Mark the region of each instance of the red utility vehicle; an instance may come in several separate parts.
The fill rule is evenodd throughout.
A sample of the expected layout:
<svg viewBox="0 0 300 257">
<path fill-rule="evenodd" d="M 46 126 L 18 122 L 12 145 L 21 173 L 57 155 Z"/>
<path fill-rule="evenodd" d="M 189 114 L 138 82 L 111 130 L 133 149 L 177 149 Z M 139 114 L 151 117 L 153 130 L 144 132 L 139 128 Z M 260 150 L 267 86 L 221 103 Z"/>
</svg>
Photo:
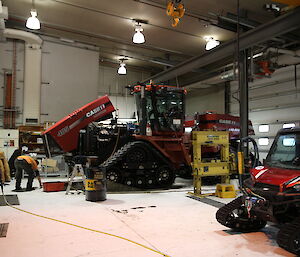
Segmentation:
<svg viewBox="0 0 300 257">
<path fill-rule="evenodd" d="M 267 156 L 264 166 L 259 166 L 250 170 L 251 177 L 244 181 L 242 189 L 243 195 L 222 207 L 217 211 L 216 216 L 217 220 L 223 225 L 238 231 L 246 232 L 259 230 L 265 226 L 268 221 L 278 224 L 280 228 L 277 238 L 277 242 L 279 246 L 297 255 L 300 255 L 300 128 L 293 128 L 289 129 L 283 129 L 279 131 L 275 139 Z"/>
</svg>

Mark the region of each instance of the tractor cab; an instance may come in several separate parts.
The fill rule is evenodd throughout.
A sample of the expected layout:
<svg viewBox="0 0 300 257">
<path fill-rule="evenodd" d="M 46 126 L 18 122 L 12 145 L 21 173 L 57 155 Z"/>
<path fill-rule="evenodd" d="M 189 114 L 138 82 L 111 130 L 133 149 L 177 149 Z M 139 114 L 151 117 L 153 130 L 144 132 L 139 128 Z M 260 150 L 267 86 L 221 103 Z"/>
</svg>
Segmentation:
<svg viewBox="0 0 300 257">
<path fill-rule="evenodd" d="M 155 136 L 161 135 L 168 136 L 172 136 L 181 137 L 183 133 L 184 129 L 185 99 L 185 89 L 170 86 L 160 85 L 153 85 L 138 85 L 134 87 L 133 93 L 135 97 L 137 107 L 137 111 L 140 124 L 140 131 L 144 131 L 145 127 L 151 127 L 152 135 Z"/>
</svg>

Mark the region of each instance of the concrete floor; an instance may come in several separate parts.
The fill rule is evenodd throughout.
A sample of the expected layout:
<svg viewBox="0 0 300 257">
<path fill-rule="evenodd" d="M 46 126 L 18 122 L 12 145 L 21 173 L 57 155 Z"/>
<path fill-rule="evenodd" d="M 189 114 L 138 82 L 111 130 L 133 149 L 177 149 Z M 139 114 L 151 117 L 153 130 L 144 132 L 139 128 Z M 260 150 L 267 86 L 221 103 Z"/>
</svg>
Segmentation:
<svg viewBox="0 0 300 257">
<path fill-rule="evenodd" d="M 189 188 L 185 186 L 179 189 L 158 193 L 107 194 L 107 201 L 96 203 L 85 201 L 85 196 L 81 194 L 65 195 L 65 192 L 45 193 L 40 189 L 30 192 L 17 193 L 21 204 L 19 208 L 38 214 L 76 224 L 82 226 L 122 236 L 162 252 L 168 256 L 177 257 L 220 256 L 293 256 L 293 255 L 278 247 L 275 240 L 277 229 L 269 225 L 261 232 L 243 234 L 233 233 L 218 223 L 215 219 L 216 208 L 185 196 Z M 9 223 L 7 237 L 0 238 L 0 257 L 34 257 L 38 256 L 47 257 L 131 257 L 136 256 L 140 257 L 163 256 L 157 253 L 120 239 L 34 216 L 19 211 L 7 206 L 0 206 L 0 223 Z M 5 194 L 16 194 L 10 190 L 14 189 L 14 180 L 10 185 L 4 186 Z M 230 199 L 216 199 L 220 201 L 230 201 Z M 36 180 L 33 186 L 37 186 Z"/>
</svg>

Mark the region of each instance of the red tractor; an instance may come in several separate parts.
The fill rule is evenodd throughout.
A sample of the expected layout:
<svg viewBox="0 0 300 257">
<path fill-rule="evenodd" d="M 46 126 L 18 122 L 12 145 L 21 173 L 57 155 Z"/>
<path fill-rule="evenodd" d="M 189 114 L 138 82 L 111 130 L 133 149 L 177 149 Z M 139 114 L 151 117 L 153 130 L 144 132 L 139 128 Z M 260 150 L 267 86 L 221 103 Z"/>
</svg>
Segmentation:
<svg viewBox="0 0 300 257">
<path fill-rule="evenodd" d="M 243 181 L 241 187 L 243 195 L 222 207 L 216 212 L 216 219 L 223 225 L 234 230 L 244 232 L 258 231 L 264 227 L 268 221 L 278 224 L 280 228 L 277 238 L 277 242 L 279 246 L 297 255 L 300 255 L 300 128 L 292 128 L 290 129 L 283 129 L 279 131 L 273 143 L 265 161 L 264 166 L 259 166 L 250 170 L 251 177 Z"/>
<path fill-rule="evenodd" d="M 112 113 L 115 109 L 107 96 L 98 99 L 82 107 L 55 124 L 44 133 L 45 148 L 48 156 L 58 153 L 63 153 L 70 166 L 79 163 L 85 165 L 89 156 L 97 157 L 98 164 L 101 168 L 106 170 L 107 180 L 141 188 L 154 187 L 169 188 L 173 183 L 176 175 L 191 175 L 191 141 L 190 136 L 184 136 L 185 112 L 185 89 L 163 85 L 141 84 L 129 88 L 136 100 L 139 125 L 135 129 L 131 129 L 126 124 L 120 125 L 116 121 L 105 127 L 94 122 L 112 118 Z M 205 124 L 203 128 L 196 124 L 192 125 L 194 129 L 232 130 L 231 135 L 239 134 L 239 118 L 226 115 L 209 114 L 196 117 L 196 123 Z"/>
<path fill-rule="evenodd" d="M 139 131 L 131 136 L 128 142 L 101 164 L 102 168 L 106 169 L 108 179 L 115 182 L 119 182 L 140 187 L 169 187 L 173 184 L 176 174 L 181 170 L 190 169 L 190 158 L 183 141 L 185 110 L 185 89 L 162 85 L 142 85 L 130 87 L 131 93 L 135 96 L 139 122 Z M 151 130 L 151 134 L 147 133 L 147 129 Z"/>
<path fill-rule="evenodd" d="M 75 111 L 44 132 L 45 149 L 49 156 L 55 153 L 64 153 L 65 157 L 71 165 L 77 163 L 86 164 L 86 159 L 90 156 L 97 156 L 100 167 L 106 170 L 107 178 L 111 181 L 138 187 L 170 187 L 173 183 L 177 172 L 181 170 L 190 169 L 190 159 L 182 138 L 184 132 L 185 94 L 185 89 L 161 85 L 142 85 L 129 88 L 135 97 L 138 111 L 139 124 L 136 130 L 131 130 L 125 125 L 112 123 L 108 126 L 102 126 L 93 122 L 112 118 L 112 113 L 115 109 L 107 96 L 98 99 Z M 147 128 L 151 130 L 151 135 L 147 135 Z"/>
</svg>

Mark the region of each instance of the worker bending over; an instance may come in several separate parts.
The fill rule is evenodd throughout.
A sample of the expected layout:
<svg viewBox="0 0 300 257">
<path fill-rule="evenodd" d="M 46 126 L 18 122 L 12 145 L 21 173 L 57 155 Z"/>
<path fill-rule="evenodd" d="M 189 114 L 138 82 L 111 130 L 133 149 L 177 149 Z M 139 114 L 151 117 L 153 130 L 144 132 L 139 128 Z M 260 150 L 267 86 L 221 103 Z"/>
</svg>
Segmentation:
<svg viewBox="0 0 300 257">
<path fill-rule="evenodd" d="M 24 191 L 21 187 L 22 176 L 23 170 L 28 174 L 28 179 L 26 189 L 26 191 L 31 191 L 35 189 L 32 186 L 34 177 L 37 176 L 41 187 L 41 182 L 37 165 L 38 165 L 38 161 L 35 160 L 31 157 L 26 155 L 22 155 L 22 156 L 17 157 L 14 163 L 16 171 L 15 177 L 16 179 L 16 186 L 15 191 Z"/>
</svg>

